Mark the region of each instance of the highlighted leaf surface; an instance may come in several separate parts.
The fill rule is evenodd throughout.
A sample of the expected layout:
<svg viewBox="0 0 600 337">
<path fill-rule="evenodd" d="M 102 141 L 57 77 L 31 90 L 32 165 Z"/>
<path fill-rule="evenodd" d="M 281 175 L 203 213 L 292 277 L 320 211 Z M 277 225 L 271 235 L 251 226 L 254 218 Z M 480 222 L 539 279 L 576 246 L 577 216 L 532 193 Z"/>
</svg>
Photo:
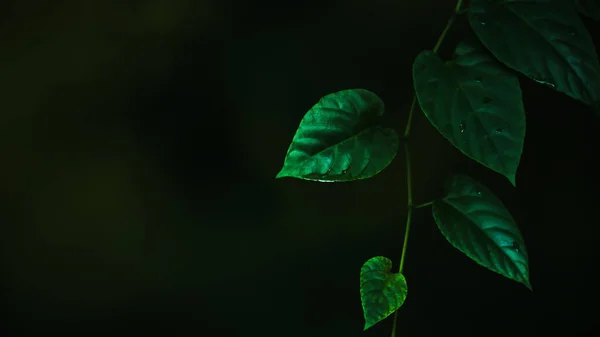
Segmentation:
<svg viewBox="0 0 600 337">
<path fill-rule="evenodd" d="M 352 89 L 338 92 L 325 96 L 306 113 L 299 126 L 287 153 L 282 170 L 278 173 L 276 178 L 288 177 L 325 182 L 342 182 L 369 178 L 375 175 L 389 165 L 396 155 L 399 147 L 399 137 L 393 129 L 383 128 L 377 125 L 384 112 L 384 105 L 380 98 L 372 92 L 362 89 Z"/>
<path fill-rule="evenodd" d="M 360 275 L 360 290 L 365 322 L 364 331 L 387 317 L 401 307 L 404 302 L 407 295 L 407 285 L 406 280 L 402 274 L 398 273 L 394 274 L 390 272 L 392 265 L 390 260 L 381 256 L 370 258 L 362 267 Z"/>
<path fill-rule="evenodd" d="M 434 219 L 441 232 L 452 245 L 477 263 L 510 279 L 517 281 L 531 289 L 529 277 L 528 255 L 523 238 L 514 220 L 502 203 L 490 190 L 468 176 L 462 175 L 455 175 L 446 182 L 446 190 L 444 198 L 434 201 L 432 209 Z"/>
<path fill-rule="evenodd" d="M 532 79 L 589 105 L 593 105 L 600 100 L 600 66 L 592 39 L 572 3 L 562 0 L 471 0 L 468 17 L 472 28 L 485 47 L 501 62 Z"/>
<path fill-rule="evenodd" d="M 421 108 L 433 126 L 457 148 L 470 158 L 507 177 L 513 186 L 524 143 L 526 123 L 521 91 L 517 77 L 496 60 L 479 44 L 459 43 L 455 51 L 453 61 L 444 63 L 433 51 L 423 51 L 416 58 L 413 65 L 413 77 L 416 94 Z"/>
</svg>

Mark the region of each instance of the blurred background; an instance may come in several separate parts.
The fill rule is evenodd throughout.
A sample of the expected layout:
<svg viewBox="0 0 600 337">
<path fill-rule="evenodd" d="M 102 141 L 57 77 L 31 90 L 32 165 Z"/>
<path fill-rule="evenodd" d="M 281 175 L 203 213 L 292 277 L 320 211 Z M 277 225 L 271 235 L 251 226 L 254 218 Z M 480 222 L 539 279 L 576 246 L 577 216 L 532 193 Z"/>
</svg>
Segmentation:
<svg viewBox="0 0 600 337">
<path fill-rule="evenodd" d="M 405 163 L 401 155 L 381 174 L 369 180 L 340 184 L 324 184 L 288 179 L 274 180 L 301 117 L 321 96 L 347 88 L 365 88 L 378 94 L 387 105 L 386 124 L 403 131 L 412 95 L 411 63 L 419 52 L 433 47 L 455 5 L 454 1 L 342 0 L 311 0 L 299 2 L 242 0 L 30 1 L 4 0 L 0 5 L 0 170 L 1 336 L 38 336 L 49 333 L 89 335 L 240 336 L 390 336 L 391 318 L 365 332 L 359 293 L 359 269 L 366 260 L 379 254 L 399 262 L 406 211 Z M 450 173 L 465 173 L 484 183 L 501 198 L 520 226 L 529 250 L 533 292 L 477 265 L 449 245 L 436 228 L 428 208 L 415 211 L 405 268 L 410 293 L 398 316 L 398 336 L 587 336 L 595 329 L 598 315 L 598 207 L 600 123 L 584 105 L 521 77 L 528 123 L 525 147 L 515 189 L 503 177 L 464 157 L 436 132 L 419 110 L 414 117 L 412 146 L 414 201 L 421 204 L 441 195 L 443 182 Z M 449 58 L 456 43 L 470 32 L 465 16 L 458 19 L 439 53 Z M 600 46 L 600 22 L 584 21 Z"/>
</svg>

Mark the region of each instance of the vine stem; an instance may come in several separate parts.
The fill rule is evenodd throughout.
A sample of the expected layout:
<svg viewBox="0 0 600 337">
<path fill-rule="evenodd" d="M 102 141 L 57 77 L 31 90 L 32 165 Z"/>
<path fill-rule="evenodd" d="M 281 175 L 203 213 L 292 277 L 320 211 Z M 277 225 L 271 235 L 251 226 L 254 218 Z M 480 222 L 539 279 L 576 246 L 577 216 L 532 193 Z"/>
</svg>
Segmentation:
<svg viewBox="0 0 600 337">
<path fill-rule="evenodd" d="M 399 269 L 399 273 L 403 272 L 409 234 L 413 209 L 415 208 L 412 203 L 412 181 L 410 157 L 410 153 L 408 144 L 411 128 L 413 113 L 416 103 L 417 98 L 414 94 L 409 111 L 407 122 L 404 134 L 404 149 L 406 165 L 407 185 L 407 214 L 405 230 Z M 448 21 L 437 42 L 432 52 L 436 54 L 453 23 L 456 16 L 460 14 L 463 0 L 458 0 L 452 16 Z M 396 331 L 398 311 L 396 309 L 394 316 L 391 337 L 395 337 Z M 433 203 L 432 201 L 418 206 L 416 208 L 424 207 Z"/>
</svg>

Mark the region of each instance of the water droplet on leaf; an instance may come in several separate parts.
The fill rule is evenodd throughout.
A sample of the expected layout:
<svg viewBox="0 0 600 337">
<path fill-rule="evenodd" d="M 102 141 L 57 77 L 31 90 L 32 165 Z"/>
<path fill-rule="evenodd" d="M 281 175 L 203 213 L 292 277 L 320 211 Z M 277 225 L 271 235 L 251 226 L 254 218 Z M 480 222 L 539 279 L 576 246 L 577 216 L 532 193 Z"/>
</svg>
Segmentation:
<svg viewBox="0 0 600 337">
<path fill-rule="evenodd" d="M 503 131 L 503 129 L 501 128 L 496 128 L 495 131 L 495 133 L 502 133 Z"/>
<path fill-rule="evenodd" d="M 476 76 L 478 77 L 475 77 L 474 81 L 477 83 L 481 83 L 482 79 L 482 77 L 480 76 Z"/>
<path fill-rule="evenodd" d="M 462 121 L 459 126 L 459 130 L 462 134 L 465 131 L 466 125 L 464 121 Z"/>
</svg>

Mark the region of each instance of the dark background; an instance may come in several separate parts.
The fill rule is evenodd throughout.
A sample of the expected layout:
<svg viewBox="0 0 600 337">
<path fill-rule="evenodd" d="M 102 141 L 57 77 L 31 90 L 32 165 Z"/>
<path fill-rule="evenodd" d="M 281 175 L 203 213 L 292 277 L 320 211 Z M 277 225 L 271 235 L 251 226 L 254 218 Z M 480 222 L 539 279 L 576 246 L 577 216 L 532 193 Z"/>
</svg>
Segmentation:
<svg viewBox="0 0 600 337">
<path fill-rule="evenodd" d="M 452 11 L 455 1 L 346 0 L 270 1 L 215 0 L 81 1 L 11 1 L 0 4 L 0 235 L 2 272 L 1 327 L 4 336 L 40 336 L 44 333 L 187 336 L 390 336 L 391 318 L 364 332 L 359 292 L 359 269 L 368 258 L 381 254 L 399 263 L 406 210 L 405 163 L 401 155 L 381 174 L 369 180 L 340 184 L 324 184 L 288 179 L 274 180 L 296 128 L 305 112 L 323 95 L 347 88 L 365 88 L 378 94 L 387 105 L 386 124 L 403 131 L 412 95 L 411 63 L 421 50 L 432 48 Z M 598 185 L 600 124 L 583 104 L 521 77 L 528 123 L 526 142 L 515 189 L 503 177 L 464 157 L 436 132 L 419 110 L 415 115 L 412 140 L 414 200 L 420 204 L 441 195 L 443 181 L 450 173 L 465 173 L 484 183 L 503 200 L 523 232 L 530 254 L 532 291 L 477 265 L 450 246 L 436 229 L 428 208 L 415 211 L 405 269 L 410 293 L 398 316 L 398 336 L 588 336 L 596 325 L 599 277 L 595 273 L 598 251 Z M 440 55 L 447 57 L 470 29 L 462 16 L 444 42 Z M 584 20 L 600 46 L 600 23 Z"/>
</svg>

